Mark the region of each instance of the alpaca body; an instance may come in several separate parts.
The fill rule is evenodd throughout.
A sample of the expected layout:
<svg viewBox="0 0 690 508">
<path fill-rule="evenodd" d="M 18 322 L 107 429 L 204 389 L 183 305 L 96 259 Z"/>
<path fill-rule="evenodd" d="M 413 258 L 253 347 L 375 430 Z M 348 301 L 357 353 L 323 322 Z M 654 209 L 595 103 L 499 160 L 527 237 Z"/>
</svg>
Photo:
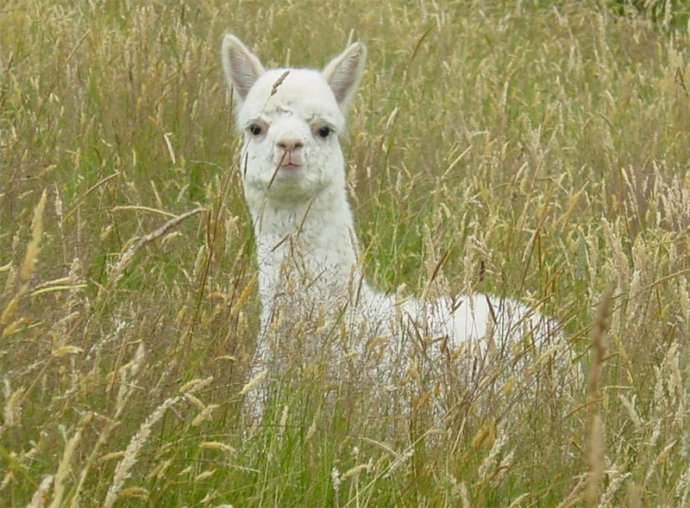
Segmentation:
<svg viewBox="0 0 690 508">
<path fill-rule="evenodd" d="M 453 302 L 444 297 L 423 305 L 419 300 L 411 299 L 398 303 L 394 295 L 387 295 L 374 291 L 365 280 L 358 263 L 359 254 L 352 215 L 343 187 L 327 187 L 306 204 L 281 206 L 252 199 L 250 209 L 254 223 L 258 257 L 260 294 L 262 306 L 262 329 L 266 329 L 275 310 L 289 307 L 298 301 L 304 312 L 316 308 L 337 313 L 349 306 L 354 317 L 361 315 L 370 318 L 375 311 L 379 318 L 377 327 L 383 326 L 392 336 L 400 325 L 395 309 L 418 324 L 424 323 L 433 334 L 451 337 L 453 344 L 458 345 L 470 339 L 485 336 L 493 314 L 502 315 L 501 309 L 507 304 L 516 309 L 521 308 L 517 303 L 509 300 L 491 298 L 483 294 L 464 295 Z"/>
<path fill-rule="evenodd" d="M 346 109 L 361 77 L 366 52 L 362 44 L 353 44 L 321 72 L 301 69 L 265 70 L 257 58 L 235 36 L 225 35 L 222 51 L 224 70 L 238 102 L 237 124 L 244 137 L 240 163 L 246 200 L 253 220 L 257 250 L 262 318 L 253 373 L 277 365 L 274 360 L 284 348 L 292 347 L 306 325 L 311 343 L 307 347 L 307 356 L 320 348 L 337 326 L 345 326 L 345 339 L 336 343 L 333 358 L 359 358 L 359 370 L 372 378 L 401 378 L 415 350 L 422 348 L 424 361 L 436 370 L 444 357 L 458 358 L 457 369 L 468 374 L 487 356 L 508 358 L 495 352 L 522 358 L 524 354 L 515 352 L 516 348 L 537 347 L 560 335 L 553 321 L 515 301 L 478 294 L 424 301 L 413 299 L 403 300 L 374 291 L 366 282 L 358 262 L 359 252 L 351 209 L 346 195 L 344 159 L 337 139 L 344 129 Z"/>
<path fill-rule="evenodd" d="M 398 301 L 395 295 L 388 295 L 375 291 L 366 281 L 358 263 L 359 254 L 353 218 L 342 181 L 323 189 L 306 204 L 277 206 L 260 199 L 248 199 L 254 224 L 259 271 L 259 287 L 262 310 L 262 335 L 267 335 L 272 320 L 279 311 L 297 319 L 344 315 L 353 328 L 367 327 L 369 335 L 376 333 L 397 340 L 411 328 L 423 329 L 424 335 L 447 338 L 452 349 L 469 345 L 473 340 L 482 352 L 488 347 L 487 336 L 491 335 L 498 342 L 513 339 L 536 327 L 550 326 L 552 333 L 556 325 L 534 311 L 510 299 L 490 297 L 480 293 L 459 296 L 453 299 L 444 297 L 423 303 L 413 298 Z M 266 359 L 265 340 L 260 340 L 258 358 Z"/>
</svg>

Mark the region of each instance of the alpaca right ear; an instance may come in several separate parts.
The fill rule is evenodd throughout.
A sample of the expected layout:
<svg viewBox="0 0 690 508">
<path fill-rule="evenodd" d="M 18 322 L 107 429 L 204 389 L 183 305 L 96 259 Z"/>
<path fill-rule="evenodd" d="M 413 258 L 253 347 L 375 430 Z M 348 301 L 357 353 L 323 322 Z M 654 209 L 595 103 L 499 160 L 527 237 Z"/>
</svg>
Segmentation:
<svg viewBox="0 0 690 508">
<path fill-rule="evenodd" d="M 229 33 L 224 36 L 221 55 L 224 72 L 228 82 L 232 87 L 237 97 L 241 102 L 245 99 L 251 88 L 261 75 L 265 72 L 264 68 L 259 60 L 235 35 Z"/>
<path fill-rule="evenodd" d="M 344 114 L 356 90 L 362 75 L 366 58 L 366 47 L 361 43 L 357 42 L 352 44 L 342 53 L 333 59 L 325 68 L 322 73 L 324 78 L 332 89 L 341 110 Z"/>
</svg>

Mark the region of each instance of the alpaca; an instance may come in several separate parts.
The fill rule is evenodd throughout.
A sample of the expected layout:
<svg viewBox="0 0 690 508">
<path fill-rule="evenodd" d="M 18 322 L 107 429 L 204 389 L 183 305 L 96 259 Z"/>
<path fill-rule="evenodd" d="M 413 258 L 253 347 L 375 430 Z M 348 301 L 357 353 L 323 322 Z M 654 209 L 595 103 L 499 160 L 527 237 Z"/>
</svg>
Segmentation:
<svg viewBox="0 0 690 508">
<path fill-rule="evenodd" d="M 237 126 L 243 137 L 240 162 L 244 194 L 253 222 L 258 261 L 261 310 L 261 327 L 251 377 L 268 368 L 280 348 L 288 347 L 295 327 L 311 321 L 315 329 L 336 321 L 348 326 L 350 341 L 343 350 L 372 358 L 371 375 L 389 379 L 401 376 L 409 366 L 405 360 L 396 363 L 395 358 L 407 358 L 422 336 L 443 343 L 436 350 L 459 351 L 461 356 L 475 360 L 493 351 L 505 351 L 517 343 L 542 348 L 561 339 L 556 323 L 517 301 L 475 294 L 426 301 L 403 299 L 376 291 L 365 279 L 358 260 L 359 249 L 351 210 L 346 193 L 344 160 L 338 139 L 344 132 L 346 112 L 362 76 L 366 54 L 365 45 L 355 42 L 327 64 L 323 71 L 290 68 L 265 70 L 258 58 L 234 35 L 226 34 L 222 43 L 222 62 L 226 78 L 234 93 Z M 442 354 L 426 355 L 434 369 Z M 470 370 L 467 359 L 459 368 Z"/>
</svg>

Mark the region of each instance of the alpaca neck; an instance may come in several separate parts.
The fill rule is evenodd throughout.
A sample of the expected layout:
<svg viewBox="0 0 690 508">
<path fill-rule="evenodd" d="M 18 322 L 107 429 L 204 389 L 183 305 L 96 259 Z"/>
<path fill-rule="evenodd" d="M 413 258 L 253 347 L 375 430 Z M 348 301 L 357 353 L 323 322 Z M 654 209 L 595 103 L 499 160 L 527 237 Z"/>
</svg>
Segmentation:
<svg viewBox="0 0 690 508">
<path fill-rule="evenodd" d="M 259 281 L 263 312 L 269 312 L 280 300 L 312 306 L 317 303 L 325 307 L 336 308 L 347 302 L 353 287 L 361 281 L 361 273 L 357 265 L 358 253 L 352 214 L 343 189 L 329 185 L 308 202 L 289 202 L 267 199 L 248 199 L 254 223 L 259 269 Z"/>
</svg>

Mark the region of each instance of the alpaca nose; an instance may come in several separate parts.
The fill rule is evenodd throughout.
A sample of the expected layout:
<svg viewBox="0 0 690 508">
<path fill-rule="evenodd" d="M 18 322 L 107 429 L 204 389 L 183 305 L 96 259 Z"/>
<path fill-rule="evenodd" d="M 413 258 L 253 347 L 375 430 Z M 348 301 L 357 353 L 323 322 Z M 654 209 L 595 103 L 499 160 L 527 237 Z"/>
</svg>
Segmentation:
<svg viewBox="0 0 690 508">
<path fill-rule="evenodd" d="M 281 149 L 285 151 L 294 151 L 299 149 L 303 147 L 303 143 L 302 140 L 296 137 L 283 137 L 276 142 L 277 146 Z"/>
</svg>

